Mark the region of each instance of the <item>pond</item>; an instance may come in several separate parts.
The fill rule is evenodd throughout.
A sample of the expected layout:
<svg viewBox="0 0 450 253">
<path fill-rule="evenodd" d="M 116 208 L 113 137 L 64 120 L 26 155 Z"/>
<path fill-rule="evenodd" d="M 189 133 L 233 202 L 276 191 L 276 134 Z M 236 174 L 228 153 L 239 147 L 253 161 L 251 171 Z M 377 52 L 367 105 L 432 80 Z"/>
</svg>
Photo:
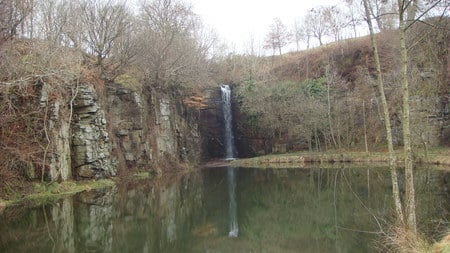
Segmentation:
<svg viewBox="0 0 450 253">
<path fill-rule="evenodd" d="M 91 191 L 35 207 L 10 207 L 0 215 L 0 252 L 221 252 L 373 252 L 386 251 L 380 240 L 380 231 L 386 231 L 393 212 L 389 170 L 383 169 L 337 167 L 333 168 L 261 169 L 247 169 L 226 167 L 204 169 L 163 181 L 143 180 L 124 183 L 109 189 Z M 449 188 L 450 174 L 444 171 L 425 169 L 416 170 L 416 193 L 419 228 L 430 237 L 441 235 L 447 229 L 450 207 Z"/>
</svg>

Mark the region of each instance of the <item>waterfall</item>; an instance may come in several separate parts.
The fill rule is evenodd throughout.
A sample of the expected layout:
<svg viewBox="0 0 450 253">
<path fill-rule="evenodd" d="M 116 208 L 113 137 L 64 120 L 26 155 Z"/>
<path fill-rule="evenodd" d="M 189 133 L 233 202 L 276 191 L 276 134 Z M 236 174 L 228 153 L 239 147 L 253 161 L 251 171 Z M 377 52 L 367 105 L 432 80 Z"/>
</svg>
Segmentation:
<svg viewBox="0 0 450 253">
<path fill-rule="evenodd" d="M 222 85 L 221 88 L 222 100 L 222 104 L 224 120 L 224 129 L 225 159 L 230 160 L 234 159 L 235 152 L 234 141 L 234 137 L 232 129 L 232 120 L 231 97 L 231 91 L 229 85 Z M 238 237 L 237 207 L 236 196 L 236 178 L 235 169 L 232 167 L 228 167 L 227 170 L 228 196 L 229 194 L 229 230 L 228 237 Z"/>
<path fill-rule="evenodd" d="M 231 167 L 227 168 L 228 179 L 228 183 L 229 203 L 229 237 L 237 237 L 239 232 L 238 227 L 237 216 L 237 212 L 236 191 L 236 181 L 235 168 Z"/>
<path fill-rule="evenodd" d="M 230 160 L 234 158 L 235 151 L 234 146 L 234 135 L 232 129 L 232 120 L 231 97 L 231 91 L 228 85 L 222 85 L 221 88 L 222 100 L 222 104 L 224 120 L 225 133 L 224 137 L 225 147 L 225 159 Z"/>
</svg>

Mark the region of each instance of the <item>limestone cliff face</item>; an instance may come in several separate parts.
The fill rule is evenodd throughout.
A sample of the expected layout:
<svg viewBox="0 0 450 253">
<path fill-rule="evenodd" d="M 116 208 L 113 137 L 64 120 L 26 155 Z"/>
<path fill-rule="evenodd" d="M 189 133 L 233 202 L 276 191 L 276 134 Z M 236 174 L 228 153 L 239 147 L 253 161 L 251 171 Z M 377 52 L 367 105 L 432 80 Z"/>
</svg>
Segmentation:
<svg viewBox="0 0 450 253">
<path fill-rule="evenodd" d="M 112 147 L 106 126 L 107 120 L 105 113 L 99 102 L 97 93 L 93 86 L 84 84 L 79 87 L 78 93 L 74 101 L 73 108 L 72 137 L 72 166 L 75 176 L 82 178 L 102 178 L 116 175 L 116 169 L 113 163 L 113 159 L 111 156 L 111 151 Z"/>
<path fill-rule="evenodd" d="M 118 84 L 110 83 L 100 92 L 92 84 L 86 83 L 78 85 L 76 91 L 70 99 L 49 100 L 44 86 L 42 91 L 41 106 L 48 112 L 47 129 L 49 142 L 47 158 L 48 170 L 47 176 L 50 180 L 87 179 L 96 179 L 114 176 L 121 170 L 137 169 L 161 173 L 166 169 L 174 168 L 180 163 L 198 163 L 200 156 L 200 136 L 198 123 L 198 111 L 186 107 L 183 103 L 183 95 L 176 91 L 160 92 L 148 89 L 144 93 L 125 88 Z"/>
<path fill-rule="evenodd" d="M 135 168 L 142 170 L 150 170 L 159 173 L 164 169 L 181 162 L 198 163 L 200 150 L 199 143 L 200 139 L 196 114 L 183 105 L 182 94 L 168 93 L 153 91 L 139 92 L 124 88 L 116 84 L 109 84 L 107 92 L 107 102 L 105 106 L 110 124 L 109 131 L 113 136 L 113 153 L 120 166 Z"/>
<path fill-rule="evenodd" d="M 42 144 L 45 146 L 45 158 L 47 159 L 48 169 L 48 177 L 53 180 L 66 180 L 72 178 L 71 161 L 71 149 L 70 142 L 71 144 L 70 130 L 71 118 L 70 107 L 66 106 L 64 100 L 61 98 L 52 99 L 48 97 L 51 92 L 51 87 L 45 84 L 42 88 L 40 100 L 40 106 L 48 119 L 44 127 L 45 128 L 46 142 Z M 30 178 L 38 177 L 32 167 L 28 173 Z"/>
<path fill-rule="evenodd" d="M 144 99 L 134 91 L 114 86 L 108 88 L 107 93 L 107 104 L 104 106 L 107 108 L 110 121 L 110 131 L 113 137 L 114 144 L 113 152 L 121 165 L 134 166 L 144 166 L 150 163 L 153 158 L 153 140 L 149 134 L 150 128 L 149 124 L 148 111 L 151 110 Z"/>
</svg>

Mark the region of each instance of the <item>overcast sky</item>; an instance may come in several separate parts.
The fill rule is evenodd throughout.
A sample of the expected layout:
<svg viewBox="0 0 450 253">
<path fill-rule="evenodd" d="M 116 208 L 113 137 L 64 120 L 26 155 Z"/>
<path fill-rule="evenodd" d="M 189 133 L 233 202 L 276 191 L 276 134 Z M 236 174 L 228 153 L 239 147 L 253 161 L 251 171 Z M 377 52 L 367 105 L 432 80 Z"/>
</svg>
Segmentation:
<svg viewBox="0 0 450 253">
<path fill-rule="evenodd" d="M 244 53 L 249 47 L 250 38 L 253 37 L 257 47 L 259 43 L 263 44 L 264 37 L 275 18 L 280 18 L 285 25 L 290 29 L 293 25 L 295 19 L 304 16 L 307 11 L 316 6 L 323 5 L 332 5 L 337 4 L 340 0 L 243 0 L 184 0 L 193 4 L 194 11 L 202 17 L 204 24 L 213 28 L 219 35 L 229 45 L 231 50 L 235 47 L 236 52 Z"/>
</svg>

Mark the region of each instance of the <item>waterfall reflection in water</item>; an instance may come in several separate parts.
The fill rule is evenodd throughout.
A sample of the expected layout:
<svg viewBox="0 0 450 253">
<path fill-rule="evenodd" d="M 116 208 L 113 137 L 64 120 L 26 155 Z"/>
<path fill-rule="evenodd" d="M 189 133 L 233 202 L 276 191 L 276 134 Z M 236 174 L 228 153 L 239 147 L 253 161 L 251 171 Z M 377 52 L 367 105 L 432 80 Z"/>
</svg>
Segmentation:
<svg viewBox="0 0 450 253">
<path fill-rule="evenodd" d="M 239 232 L 238 225 L 237 212 L 236 191 L 236 179 L 235 168 L 231 167 L 227 167 L 228 192 L 229 198 L 229 222 L 230 224 L 229 237 L 237 237 Z"/>
<path fill-rule="evenodd" d="M 231 91 L 229 86 L 227 85 L 222 85 L 221 88 L 222 99 L 222 103 L 224 122 L 224 129 L 225 155 L 225 159 L 234 159 L 235 157 L 235 150 L 234 137 L 232 125 L 232 112 L 231 95 Z"/>
<path fill-rule="evenodd" d="M 152 252 L 169 253 L 220 252 L 346 252 L 350 253 L 365 252 L 378 252 L 372 247 L 377 235 L 355 231 L 377 231 L 378 227 L 375 223 L 372 214 L 383 220 L 391 217 L 392 205 L 389 169 L 371 169 L 367 175 L 367 168 L 349 169 L 345 168 L 269 169 L 240 169 L 228 167 L 204 169 L 196 173 L 187 174 L 166 183 L 155 181 L 139 181 L 100 191 L 95 190 L 33 208 L 7 208 L 0 216 L 0 253 L 33 252 L 37 253 L 58 252 Z M 423 231 L 430 235 L 439 234 L 446 229 L 446 221 L 450 220 L 450 200 L 448 196 L 450 173 L 436 170 L 417 170 L 415 178 L 419 220 Z M 239 239 L 230 238 L 235 234 L 239 234 Z M 239 217 L 239 227 L 233 221 Z"/>
<path fill-rule="evenodd" d="M 225 155 L 225 160 L 230 160 L 234 159 L 235 155 L 234 133 L 232 127 L 232 118 L 231 95 L 231 88 L 227 85 L 222 85 L 221 88 L 224 123 Z M 227 167 L 227 174 L 229 205 L 229 228 L 228 237 L 238 237 L 239 230 L 238 227 L 237 211 L 236 194 L 236 180 L 235 169 L 231 167 Z"/>
</svg>

